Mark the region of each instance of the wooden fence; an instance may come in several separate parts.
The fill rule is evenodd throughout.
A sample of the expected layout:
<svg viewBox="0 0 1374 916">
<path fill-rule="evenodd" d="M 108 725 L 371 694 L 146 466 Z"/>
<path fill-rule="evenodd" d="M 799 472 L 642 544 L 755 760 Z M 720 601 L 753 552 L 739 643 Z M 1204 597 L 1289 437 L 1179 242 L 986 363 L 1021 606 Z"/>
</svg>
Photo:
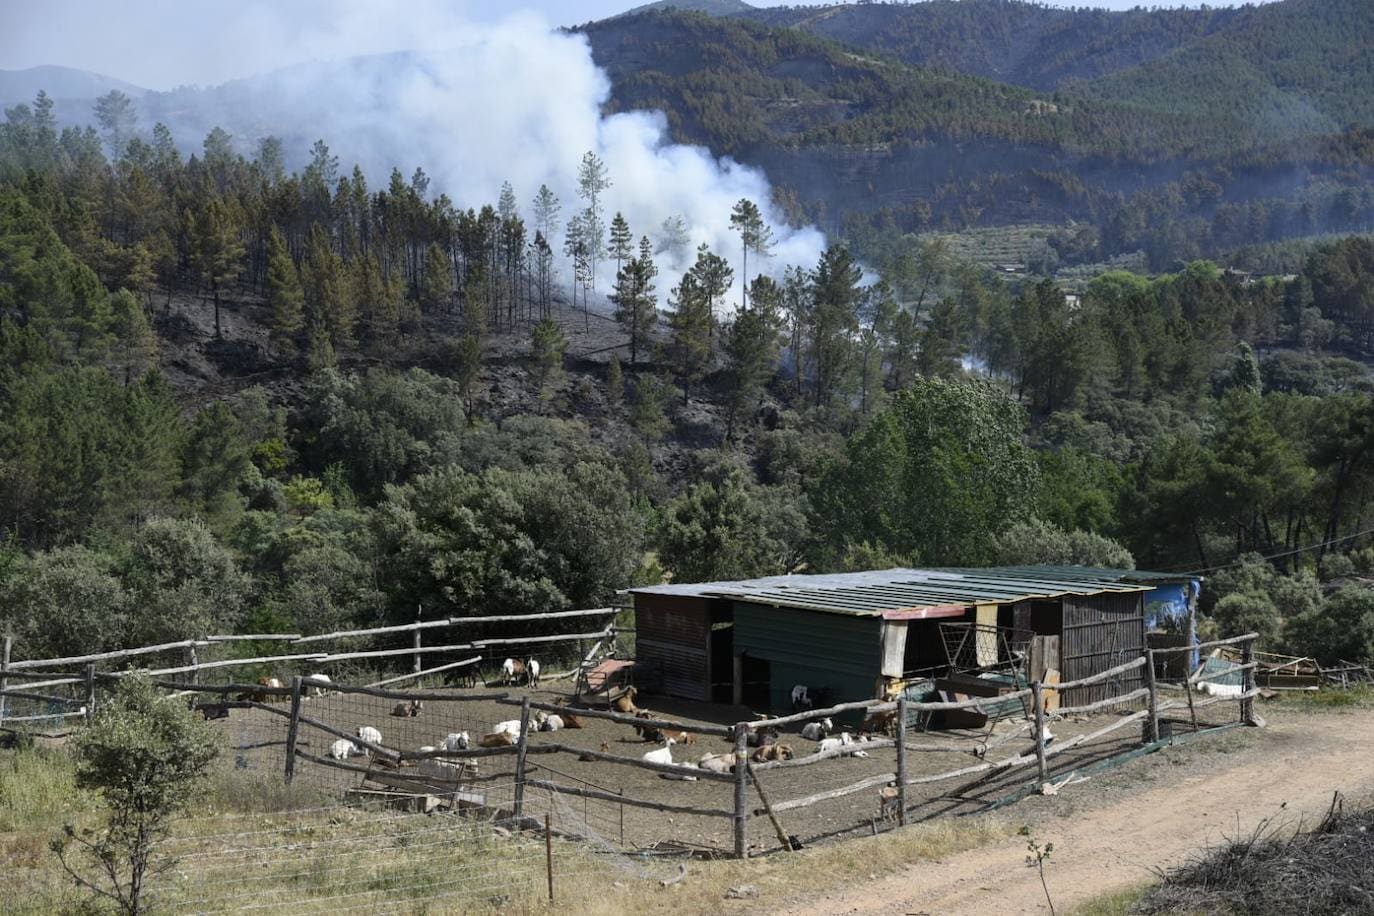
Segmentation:
<svg viewBox="0 0 1374 916">
<path fill-rule="evenodd" d="M 1149 649 L 1143 656 L 1087 677 L 1051 686 L 1039 683 L 1003 696 L 934 702 L 866 700 L 771 719 L 715 724 L 631 715 L 609 709 L 573 708 L 495 693 L 387 689 L 386 683 L 355 687 L 297 675 L 284 687 L 237 684 L 208 686 L 179 681 L 160 681 L 164 689 L 213 697 L 217 706 L 263 710 L 287 724 L 281 777 L 291 783 L 301 762 L 374 778 L 382 764 L 404 776 L 404 767 L 436 759 L 455 764 L 480 759 L 507 760 L 514 793 L 509 808 L 496 812 L 518 824 L 526 823 L 526 787 L 568 796 L 670 814 L 731 821 L 734 856 L 747 857 L 749 819 L 766 815 L 784 850 L 794 848 L 779 816 L 877 788 L 890 797 L 895 823 L 905 825 L 913 808 L 909 789 L 966 777 L 1004 776 L 1024 769 L 1039 787 L 1049 779 L 1057 757 L 1135 725 L 1141 728 L 1139 743 L 1148 748 L 1161 745 L 1163 715 L 1186 708 L 1195 731 L 1203 731 L 1196 710 L 1216 704 L 1237 703 L 1239 724 L 1262 725 L 1255 711 L 1255 633 L 1240 637 L 1173 649 Z M 417 751 L 365 741 L 355 732 L 315 716 L 306 700 L 313 689 L 399 701 L 453 702 L 492 701 L 520 708 L 520 732 L 511 746 Z M 735 760 L 721 772 L 576 746 L 545 734 L 533 742 L 532 716 L 538 711 L 604 720 L 612 723 L 730 740 Z M 563 755 L 721 786 L 729 794 L 716 806 L 628 794 L 569 777 L 561 781 L 553 767 L 533 768 L 530 755 Z M 762 729 L 799 728 L 802 724 L 853 712 L 892 721 L 888 733 L 860 744 L 826 748 L 798 758 L 750 762 L 750 736 Z M 793 798 L 774 798 L 767 788 L 770 773 L 812 766 L 856 751 L 895 750 L 895 769 Z M 1012 698 L 1030 703 L 1026 723 L 973 749 L 940 734 L 914 734 L 911 725 L 925 714 L 963 710 L 983 712 Z M 1157 678 L 1161 654 L 1238 646 L 1241 661 L 1209 675 L 1200 667 L 1172 691 Z M 299 738 L 305 728 L 348 740 L 367 750 L 371 758 L 367 766 L 304 751 Z M 913 753 L 970 751 L 977 760 L 941 773 L 912 773 Z M 1077 735 L 1049 742 L 1049 723 L 1110 710 L 1116 713 L 1110 721 Z M 1105 686 L 1124 689 L 1076 707 L 1047 709 L 1046 692 Z M 87 668 L 77 692 L 87 691 L 84 716 L 96 707 L 94 662 L 88 656 L 61 660 L 64 664 L 85 663 Z M 1236 693 L 1197 698 L 1195 688 L 1211 680 L 1238 676 L 1242 681 Z M 43 693 L 32 682 L 13 689 L 0 679 L 0 700 L 27 697 L 68 700 Z M 1032 749 L 1001 755 L 993 752 L 1030 729 Z M 287 708 L 263 701 L 270 697 L 289 700 Z M 5 669 L 18 679 L 29 676 L 25 669 Z M 759 803 L 750 802 L 751 788 Z"/>
</svg>

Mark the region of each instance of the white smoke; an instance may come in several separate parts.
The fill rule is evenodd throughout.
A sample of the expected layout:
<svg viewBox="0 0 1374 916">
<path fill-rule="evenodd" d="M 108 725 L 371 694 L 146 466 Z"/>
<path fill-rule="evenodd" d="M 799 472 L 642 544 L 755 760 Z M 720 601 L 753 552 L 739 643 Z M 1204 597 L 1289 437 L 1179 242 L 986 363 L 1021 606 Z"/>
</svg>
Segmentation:
<svg viewBox="0 0 1374 916">
<path fill-rule="evenodd" d="M 407 176 L 418 165 L 431 177 L 430 194 L 445 193 L 462 209 L 494 202 L 504 180 L 512 184 L 527 222 L 531 221 L 531 203 L 540 184 L 546 184 L 561 198 L 563 223 L 586 204 L 577 196 L 577 170 L 584 152 L 593 151 L 605 161 L 612 184 L 600 201 L 608 224 L 615 211 L 623 213 L 637 239 L 644 234 L 657 241 L 664 219 L 680 215 L 688 226 L 692 249 L 678 262 L 661 255 L 658 287 L 661 302 L 694 258 L 694 248 L 704 243 L 739 270 L 740 241 L 729 225 L 730 210 L 741 197 L 758 203 L 775 236 L 774 256 L 761 264 L 751 256 L 750 273 L 780 274 L 785 265 L 815 265 L 825 241 L 818 229 L 790 229 L 772 204 L 770 186 L 762 171 L 712 156 L 708 149 L 671 143 L 665 117 L 656 111 L 601 115 L 612 88 L 582 35 L 554 31 L 538 14 L 518 13 L 489 26 L 457 21 L 428 3 L 417 24 L 430 32 L 420 50 L 294 66 L 208 91 L 203 118 L 223 118 L 239 146 L 250 151 L 258 137 L 271 133 L 286 138 L 296 165 L 309 142 L 322 137 L 341 161 L 343 172 L 358 162 L 373 188 L 384 185 L 393 166 Z M 192 118 L 180 124 L 179 137 L 189 144 L 198 142 L 208 124 Z M 603 264 L 596 283 L 605 293 L 613 281 L 613 269 Z M 181 102 L 176 92 L 162 103 L 172 116 Z M 562 233 L 550 240 L 561 261 Z M 730 301 L 737 301 L 740 281 L 737 275 Z M 358 42 L 343 35 L 341 43 L 351 48 Z"/>
</svg>

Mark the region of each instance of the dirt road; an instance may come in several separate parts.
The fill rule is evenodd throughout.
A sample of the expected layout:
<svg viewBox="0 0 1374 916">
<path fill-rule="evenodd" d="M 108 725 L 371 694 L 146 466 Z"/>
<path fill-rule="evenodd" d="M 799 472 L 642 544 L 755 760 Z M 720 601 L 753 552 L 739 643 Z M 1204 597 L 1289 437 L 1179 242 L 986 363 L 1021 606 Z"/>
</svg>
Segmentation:
<svg viewBox="0 0 1374 916">
<path fill-rule="evenodd" d="M 1152 867 L 1176 864 L 1201 848 L 1252 828 L 1266 816 L 1289 822 L 1319 819 L 1336 789 L 1354 799 L 1374 792 L 1374 710 L 1300 716 L 1290 712 L 1275 713 L 1268 729 L 1247 732 L 1238 748 L 1178 747 L 1128 765 L 1111 778 L 1111 787 L 1095 785 L 1096 780 L 1066 788 L 1058 797 L 1024 802 L 1008 815 L 1015 823 L 1030 823 L 1038 841 L 1055 844 L 1046 879 L 1060 913 L 1091 898 L 1149 882 Z M 771 911 L 794 914 L 926 914 L 944 916 L 1049 912 L 1035 869 L 1026 867 L 1025 838 L 1017 836 L 942 861 L 914 863 L 900 872 L 870 881 L 848 879 L 843 888 Z"/>
</svg>

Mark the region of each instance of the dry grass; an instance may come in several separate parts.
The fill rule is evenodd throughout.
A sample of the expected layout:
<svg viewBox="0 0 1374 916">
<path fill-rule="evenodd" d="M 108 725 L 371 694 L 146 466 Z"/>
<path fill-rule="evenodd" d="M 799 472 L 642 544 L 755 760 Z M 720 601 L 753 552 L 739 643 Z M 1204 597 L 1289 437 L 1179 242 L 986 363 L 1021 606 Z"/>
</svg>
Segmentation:
<svg viewBox="0 0 1374 916">
<path fill-rule="evenodd" d="M 156 902 L 163 911 L 212 911 L 247 904 L 296 913 L 331 912 L 356 906 L 428 913 L 651 913 L 669 906 L 684 912 L 717 912 L 729 887 L 754 884 L 763 899 L 780 900 L 830 888 L 838 875 L 878 875 L 918 861 L 949 856 L 1010 835 L 1008 825 L 985 816 L 939 821 L 860 839 L 747 861 L 689 861 L 685 879 L 665 888 L 658 880 L 676 874 L 672 862 L 639 863 L 622 856 L 599 855 L 579 845 L 558 841 L 554 845 L 557 906 L 548 905 L 543 838 L 500 835 L 481 821 L 443 815 L 428 816 L 319 806 L 321 798 L 308 790 L 292 791 L 272 780 L 226 769 L 211 778 L 204 803 L 178 824 L 175 838 L 162 852 L 176 863 L 157 883 Z M 5 862 L 6 912 L 24 916 L 78 909 L 83 899 L 59 870 L 46 844 L 65 822 L 87 827 L 98 820 L 99 801 L 75 788 L 71 763 L 63 750 L 23 749 L 0 759 L 0 854 Z"/>
</svg>

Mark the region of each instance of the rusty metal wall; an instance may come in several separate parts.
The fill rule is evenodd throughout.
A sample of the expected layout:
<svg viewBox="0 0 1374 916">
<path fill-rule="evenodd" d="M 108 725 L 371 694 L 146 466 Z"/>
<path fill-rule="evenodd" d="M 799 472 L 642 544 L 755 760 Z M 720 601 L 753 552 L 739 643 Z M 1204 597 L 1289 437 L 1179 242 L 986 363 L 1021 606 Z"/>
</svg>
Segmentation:
<svg viewBox="0 0 1374 916">
<path fill-rule="evenodd" d="M 662 674 L 662 690 L 666 695 L 702 701 L 710 700 L 709 642 L 711 625 L 711 603 L 705 599 L 670 596 L 638 595 L 635 600 L 636 618 L 636 659 Z"/>
<path fill-rule="evenodd" d="M 1140 593 L 1105 594 L 1089 597 L 1067 597 L 1062 598 L 1063 618 L 1060 650 L 1063 681 L 1078 680 L 1142 656 L 1145 646 L 1143 602 Z M 1062 701 L 1064 706 L 1075 706 L 1097 701 L 1136 689 L 1144 684 L 1144 670 L 1136 669 L 1118 678 L 1106 682 L 1066 691 Z"/>
</svg>

